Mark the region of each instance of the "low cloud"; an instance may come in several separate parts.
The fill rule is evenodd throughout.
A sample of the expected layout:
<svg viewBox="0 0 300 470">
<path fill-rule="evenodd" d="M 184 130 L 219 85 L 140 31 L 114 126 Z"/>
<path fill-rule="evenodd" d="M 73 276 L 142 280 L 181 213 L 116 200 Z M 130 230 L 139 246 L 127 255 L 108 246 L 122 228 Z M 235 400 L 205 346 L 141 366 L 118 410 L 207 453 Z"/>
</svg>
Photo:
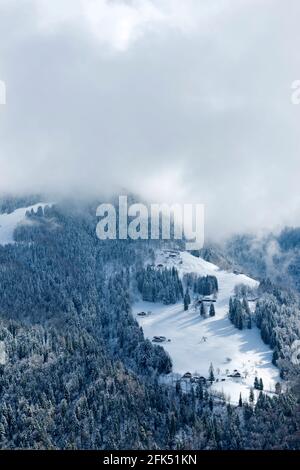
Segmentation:
<svg viewBox="0 0 300 470">
<path fill-rule="evenodd" d="M 125 188 L 139 193 L 153 201 L 205 203 L 207 233 L 219 237 L 235 231 L 250 230 L 300 223 L 300 198 L 298 187 L 300 139 L 299 130 L 300 106 L 291 105 L 291 83 L 300 78 L 299 33 L 298 21 L 300 10 L 299 2 L 291 0 L 288 6 L 279 1 L 263 1 L 213 0 L 201 2 L 194 0 L 95 1 L 91 0 L 0 0 L 0 79 L 6 83 L 6 106 L 0 108 L 0 191 L 42 191 L 107 193 Z"/>
</svg>

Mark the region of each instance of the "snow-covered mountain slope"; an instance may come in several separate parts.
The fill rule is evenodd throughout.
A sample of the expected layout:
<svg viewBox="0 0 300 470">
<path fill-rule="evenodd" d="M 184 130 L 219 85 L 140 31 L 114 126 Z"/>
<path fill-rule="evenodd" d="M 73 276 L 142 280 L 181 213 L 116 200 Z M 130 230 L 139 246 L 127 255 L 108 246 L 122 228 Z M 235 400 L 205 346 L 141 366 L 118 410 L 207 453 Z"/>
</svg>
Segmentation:
<svg viewBox="0 0 300 470">
<path fill-rule="evenodd" d="M 164 335 L 171 341 L 161 344 L 169 353 L 173 362 L 173 372 L 182 374 L 188 371 L 207 377 L 210 363 L 213 365 L 217 382 L 213 385 L 213 389 L 220 392 L 224 392 L 226 396 L 230 396 L 232 402 L 236 404 L 241 391 L 243 398 L 248 399 L 250 389 L 253 385 L 255 376 L 263 379 L 265 391 L 274 391 L 275 383 L 279 381 L 279 371 L 272 363 L 272 351 L 262 341 L 259 330 L 255 327 L 241 331 L 235 328 L 228 318 L 229 297 L 233 294 L 235 285 L 243 283 L 252 287 L 257 287 L 258 282 L 242 274 L 236 274 L 221 270 L 215 265 L 185 252 L 180 252 L 175 258 L 169 258 L 163 252 L 158 255 L 157 262 L 167 266 L 175 265 L 181 275 L 193 272 L 199 275 L 213 275 L 217 277 L 219 286 L 218 296 L 215 305 L 216 315 L 205 319 L 201 318 L 198 310 L 191 308 L 185 312 L 182 303 L 169 306 L 140 301 L 134 304 L 133 311 L 136 316 L 139 311 L 152 312 L 144 317 L 136 317 L 143 329 L 145 336 L 151 339 L 155 336 Z M 227 377 L 236 369 L 242 376 L 241 380 Z"/>
<path fill-rule="evenodd" d="M 51 204 L 40 203 L 24 208 L 20 208 L 9 214 L 3 213 L 5 214 L 0 214 L 0 245 L 5 245 L 9 244 L 14 243 L 13 233 L 15 229 L 19 223 L 25 220 L 26 212 L 32 210 L 32 208 L 35 213 L 39 207 L 45 208 L 44 207 Z"/>
</svg>

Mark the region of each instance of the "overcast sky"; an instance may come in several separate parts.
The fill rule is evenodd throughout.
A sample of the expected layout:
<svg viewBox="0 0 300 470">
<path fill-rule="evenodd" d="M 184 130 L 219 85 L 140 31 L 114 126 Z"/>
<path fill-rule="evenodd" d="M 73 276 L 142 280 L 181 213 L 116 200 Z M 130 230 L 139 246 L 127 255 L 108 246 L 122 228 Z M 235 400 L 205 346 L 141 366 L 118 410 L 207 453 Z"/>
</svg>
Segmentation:
<svg viewBox="0 0 300 470">
<path fill-rule="evenodd" d="M 300 78 L 300 0 L 102 0 L 101 0 L 0 0 L 0 80 L 5 81 L 7 89 L 7 105 L 0 105 L 0 191 L 32 190 L 91 191 L 118 190 L 118 186 L 142 193 L 152 201 L 206 203 L 207 232 L 217 235 L 237 231 L 277 227 L 284 224 L 300 225 L 300 105 L 291 105 L 292 82 Z"/>
</svg>

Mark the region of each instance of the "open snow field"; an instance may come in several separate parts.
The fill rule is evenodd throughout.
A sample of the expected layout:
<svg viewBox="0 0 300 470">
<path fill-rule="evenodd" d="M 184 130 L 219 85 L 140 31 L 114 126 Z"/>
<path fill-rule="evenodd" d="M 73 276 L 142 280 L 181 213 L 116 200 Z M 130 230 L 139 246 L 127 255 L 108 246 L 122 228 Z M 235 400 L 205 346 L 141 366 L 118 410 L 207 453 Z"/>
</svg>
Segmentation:
<svg viewBox="0 0 300 470">
<path fill-rule="evenodd" d="M 218 278 L 219 290 L 217 300 L 215 304 L 216 316 L 202 319 L 199 314 L 199 309 L 195 310 L 190 306 L 189 310 L 184 312 L 182 302 L 169 306 L 147 302 L 137 301 L 132 308 L 135 315 L 140 311 L 151 312 L 148 316 L 144 317 L 135 316 L 143 329 L 145 336 L 151 339 L 155 335 L 163 335 L 172 341 L 161 344 L 169 353 L 173 362 L 173 372 L 181 374 L 187 372 L 196 373 L 207 378 L 210 362 L 214 366 L 215 378 L 219 380 L 213 384 L 212 390 L 224 393 L 233 403 L 237 403 L 241 391 L 243 398 L 248 399 L 250 389 L 253 385 L 255 376 L 262 378 L 265 391 L 274 392 L 275 383 L 280 381 L 279 371 L 272 363 L 272 351 L 263 342 L 260 336 L 260 332 L 254 325 L 251 330 L 245 329 L 241 331 L 235 328 L 228 318 L 228 312 L 229 298 L 233 293 L 235 285 L 243 283 L 253 287 L 259 285 L 256 281 L 242 274 L 236 274 L 220 270 L 217 266 L 202 259 L 193 256 L 187 252 L 180 252 L 176 258 L 169 259 L 162 251 L 157 258 L 157 263 L 161 263 L 169 267 L 175 265 L 181 274 L 192 272 L 202 275 L 214 275 Z M 235 369 L 241 373 L 242 379 L 227 378 L 227 375 L 232 373 Z"/>
<path fill-rule="evenodd" d="M 43 209 L 47 204 L 43 203 L 39 203 L 25 208 L 20 208 L 9 214 L 3 213 L 5 214 L 0 214 L 0 245 L 5 245 L 9 244 L 14 243 L 13 233 L 15 229 L 19 223 L 25 220 L 26 212 L 33 209 L 35 213 L 40 205 Z"/>
</svg>

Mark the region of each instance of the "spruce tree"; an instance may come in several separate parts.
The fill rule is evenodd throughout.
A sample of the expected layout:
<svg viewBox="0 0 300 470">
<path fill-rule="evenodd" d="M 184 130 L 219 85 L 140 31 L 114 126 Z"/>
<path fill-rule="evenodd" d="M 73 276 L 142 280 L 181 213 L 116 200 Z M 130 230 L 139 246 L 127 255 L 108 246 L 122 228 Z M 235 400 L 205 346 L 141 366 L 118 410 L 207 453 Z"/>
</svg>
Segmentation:
<svg viewBox="0 0 300 470">
<path fill-rule="evenodd" d="M 229 318 L 232 323 L 233 321 L 233 311 L 234 313 L 233 301 L 232 297 L 230 297 L 229 302 Z"/>
<path fill-rule="evenodd" d="M 241 302 L 237 299 L 235 305 L 235 321 L 234 323 L 237 328 L 241 330 L 243 329 L 243 311 Z"/>
<path fill-rule="evenodd" d="M 196 389 L 196 394 L 199 400 L 203 400 L 204 396 L 202 382 L 199 382 Z"/>
<path fill-rule="evenodd" d="M 243 308 L 247 315 L 250 315 L 251 313 L 247 299 L 244 296 L 242 303 Z"/>
<path fill-rule="evenodd" d="M 278 351 L 276 348 L 273 352 L 272 359 L 272 364 L 277 365 L 277 361 L 279 357 Z"/>
<path fill-rule="evenodd" d="M 176 419 L 174 413 L 172 413 L 171 419 L 169 425 L 169 430 L 171 438 L 173 438 L 175 436 L 176 432 Z"/>
<path fill-rule="evenodd" d="M 214 370 L 213 365 L 211 362 L 209 369 L 209 380 L 211 384 L 215 381 Z"/>
<path fill-rule="evenodd" d="M 184 311 L 187 311 L 191 302 L 191 301 L 188 289 L 187 289 L 184 296 Z"/>
<path fill-rule="evenodd" d="M 211 303 L 209 312 L 209 316 L 211 317 L 215 316 L 215 310 L 214 305 L 215 304 Z"/>
<path fill-rule="evenodd" d="M 203 317 L 207 316 L 206 315 L 206 311 L 205 306 L 203 300 L 200 305 L 200 315 Z"/>
<path fill-rule="evenodd" d="M 241 393 L 240 393 L 238 406 L 241 407 L 243 406 L 242 398 Z"/>
<path fill-rule="evenodd" d="M 237 325 L 238 329 L 243 330 L 243 318 L 241 313 L 239 313 L 237 317 L 237 322 L 236 327 Z"/>
</svg>

